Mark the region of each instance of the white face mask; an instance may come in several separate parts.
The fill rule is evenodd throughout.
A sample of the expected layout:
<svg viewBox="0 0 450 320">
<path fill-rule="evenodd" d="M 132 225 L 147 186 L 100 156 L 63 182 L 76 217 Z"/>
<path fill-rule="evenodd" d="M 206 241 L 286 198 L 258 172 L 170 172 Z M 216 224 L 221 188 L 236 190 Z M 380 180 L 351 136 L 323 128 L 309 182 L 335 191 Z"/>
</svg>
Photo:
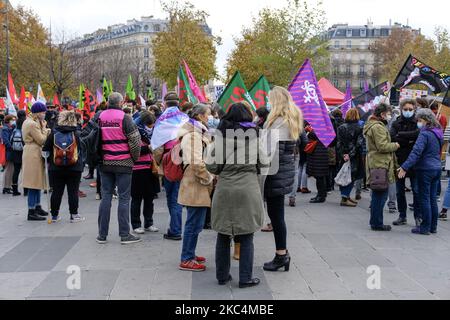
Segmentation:
<svg viewBox="0 0 450 320">
<path fill-rule="evenodd" d="M 392 115 L 386 115 L 385 119 L 388 123 L 389 122 L 392 120 Z"/>
</svg>

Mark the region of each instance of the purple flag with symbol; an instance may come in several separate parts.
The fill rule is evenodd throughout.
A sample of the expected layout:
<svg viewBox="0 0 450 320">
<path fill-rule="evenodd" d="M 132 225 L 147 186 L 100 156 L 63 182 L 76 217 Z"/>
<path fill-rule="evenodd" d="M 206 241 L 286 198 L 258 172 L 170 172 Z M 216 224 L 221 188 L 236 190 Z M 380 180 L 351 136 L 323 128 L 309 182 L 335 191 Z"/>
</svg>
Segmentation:
<svg viewBox="0 0 450 320">
<path fill-rule="evenodd" d="M 336 134 L 330 119 L 326 105 L 324 101 L 318 85 L 316 76 L 308 58 L 307 59 L 290 85 L 288 89 L 291 94 L 296 105 L 302 110 L 304 117 L 310 124 L 314 130 L 317 136 L 324 146 L 327 147 L 331 144 L 336 137 Z"/>
<path fill-rule="evenodd" d="M 344 100 L 344 104 L 342 104 L 340 108 L 344 118 L 349 110 L 352 108 L 352 98 L 353 100 L 352 93 L 352 89 L 350 84 L 348 82 L 347 84 L 347 89 L 346 94 Z"/>
</svg>

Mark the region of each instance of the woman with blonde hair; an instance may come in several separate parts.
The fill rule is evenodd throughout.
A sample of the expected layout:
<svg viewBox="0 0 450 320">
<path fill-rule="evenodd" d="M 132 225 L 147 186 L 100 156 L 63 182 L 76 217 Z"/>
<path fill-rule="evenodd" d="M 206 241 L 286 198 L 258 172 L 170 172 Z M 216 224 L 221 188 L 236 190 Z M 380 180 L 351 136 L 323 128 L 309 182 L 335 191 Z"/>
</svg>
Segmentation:
<svg viewBox="0 0 450 320">
<path fill-rule="evenodd" d="M 303 130 L 303 116 L 301 111 L 295 104 L 290 93 L 285 89 L 281 87 L 274 87 L 269 96 L 269 102 L 271 106 L 271 111 L 264 127 L 267 131 L 268 136 L 273 138 L 276 137 L 277 141 L 270 141 L 271 144 L 276 143 L 278 148 L 277 153 L 278 157 L 277 161 L 272 161 L 269 172 L 264 185 L 264 196 L 266 200 L 268 212 L 273 228 L 276 246 L 276 255 L 273 261 L 267 263 L 263 266 L 265 271 L 277 271 L 281 268 L 285 268 L 285 271 L 289 271 L 291 259 L 287 247 L 287 230 L 284 215 L 285 196 L 291 193 L 294 184 L 295 166 L 295 150 L 296 144 Z"/>
</svg>

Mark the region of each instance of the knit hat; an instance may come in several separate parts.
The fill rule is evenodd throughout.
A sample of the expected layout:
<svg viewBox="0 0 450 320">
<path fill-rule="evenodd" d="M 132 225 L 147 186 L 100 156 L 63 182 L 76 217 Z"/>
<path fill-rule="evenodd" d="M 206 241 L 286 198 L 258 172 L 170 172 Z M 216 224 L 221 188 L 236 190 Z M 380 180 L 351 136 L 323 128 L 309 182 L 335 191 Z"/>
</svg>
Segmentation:
<svg viewBox="0 0 450 320">
<path fill-rule="evenodd" d="M 35 102 L 32 106 L 31 111 L 33 114 L 44 112 L 48 111 L 47 110 L 47 108 L 45 104 L 41 102 L 37 101 L 39 102 Z"/>
<path fill-rule="evenodd" d="M 178 103 L 180 99 L 179 98 L 176 92 L 172 91 L 170 93 L 169 91 L 165 97 L 164 96 L 164 100 L 167 104 L 167 102 L 176 102 Z"/>
</svg>

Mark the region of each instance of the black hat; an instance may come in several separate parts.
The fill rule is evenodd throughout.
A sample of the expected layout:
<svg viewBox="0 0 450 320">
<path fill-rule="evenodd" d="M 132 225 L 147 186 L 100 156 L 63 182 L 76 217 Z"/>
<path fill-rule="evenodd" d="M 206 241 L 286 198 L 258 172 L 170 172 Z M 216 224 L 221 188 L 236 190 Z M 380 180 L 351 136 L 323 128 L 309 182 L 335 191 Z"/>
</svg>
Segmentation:
<svg viewBox="0 0 450 320">
<path fill-rule="evenodd" d="M 172 91 L 170 92 L 168 92 L 164 98 L 164 100 L 166 103 L 170 101 L 173 102 L 179 102 L 180 99 L 179 98 L 176 92 Z"/>
</svg>

